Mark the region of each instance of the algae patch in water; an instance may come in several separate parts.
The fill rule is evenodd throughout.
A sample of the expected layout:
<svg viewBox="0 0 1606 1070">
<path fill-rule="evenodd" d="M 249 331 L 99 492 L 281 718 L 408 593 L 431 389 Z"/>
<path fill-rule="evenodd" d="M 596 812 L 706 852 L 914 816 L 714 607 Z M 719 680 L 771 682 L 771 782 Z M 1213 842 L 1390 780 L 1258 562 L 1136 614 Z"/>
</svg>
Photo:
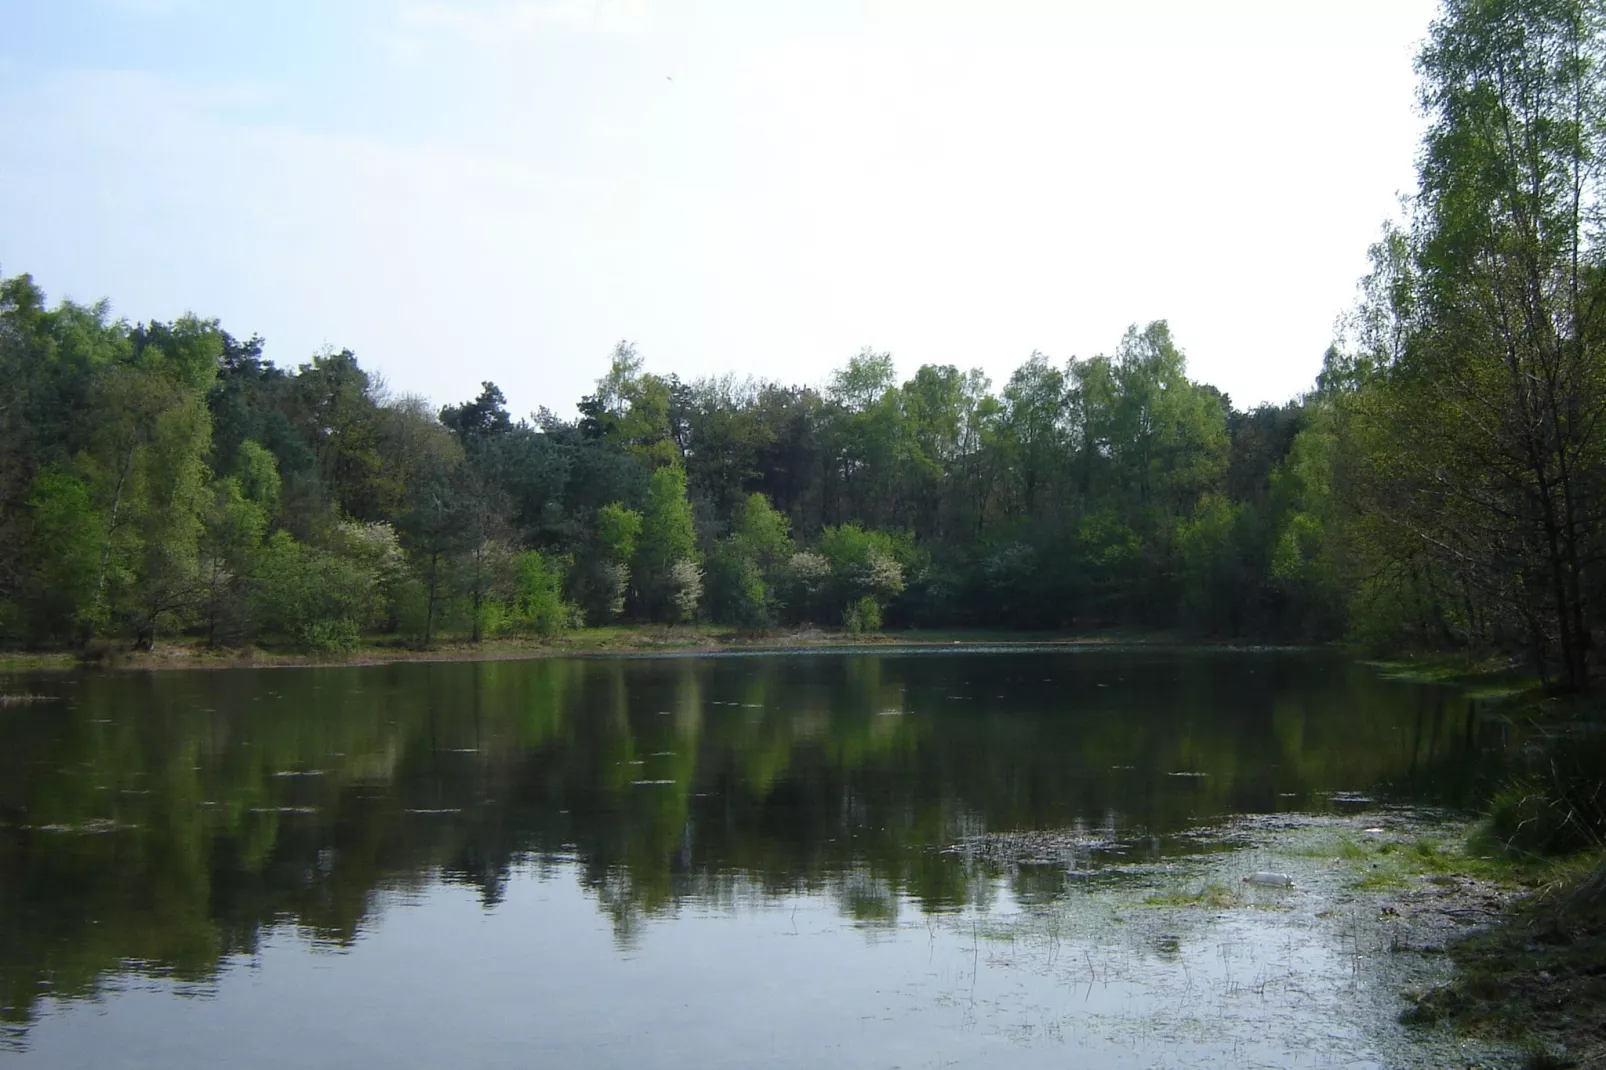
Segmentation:
<svg viewBox="0 0 1606 1070">
<path fill-rule="evenodd" d="M 1144 905 L 1166 907 L 1190 907 L 1211 910 L 1221 910 L 1245 905 L 1246 900 L 1242 892 L 1229 886 L 1211 881 L 1192 889 L 1183 889 L 1152 893 L 1143 899 Z"/>
<path fill-rule="evenodd" d="M 1100 1037 L 1139 1056 L 1190 1050 L 1202 1065 L 1348 1065 L 1382 1067 L 1502 1066 L 1515 1056 L 1495 1038 L 1469 1041 L 1448 1029 L 1415 1029 L 1400 1021 L 1404 993 L 1446 984 L 1453 968 L 1442 950 L 1447 939 L 1495 916 L 1507 894 L 1480 880 L 1451 874 L 1461 859 L 1450 850 L 1465 827 L 1402 811 L 1373 811 L 1359 815 L 1250 817 L 1185 838 L 1190 853 L 1126 864 L 1101 855 L 1097 880 L 1069 882 L 1056 901 L 986 918 L 951 921 L 989 949 L 977 969 L 1031 971 L 1083 995 L 1084 1005 L 1055 1026 L 1067 1035 Z M 1007 868 L 1009 845 L 1020 847 L 1022 861 L 1042 861 L 1052 834 L 1039 833 L 1013 841 L 1000 837 L 970 856 Z M 1293 887 L 1261 886 L 1244 880 L 1259 871 L 1289 876 Z"/>
</svg>

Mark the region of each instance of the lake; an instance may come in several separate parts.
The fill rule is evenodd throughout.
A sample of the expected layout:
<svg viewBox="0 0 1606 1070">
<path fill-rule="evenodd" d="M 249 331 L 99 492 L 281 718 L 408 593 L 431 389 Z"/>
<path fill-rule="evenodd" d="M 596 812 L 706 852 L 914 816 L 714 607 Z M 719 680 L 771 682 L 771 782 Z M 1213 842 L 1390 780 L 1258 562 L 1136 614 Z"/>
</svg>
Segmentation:
<svg viewBox="0 0 1606 1070">
<path fill-rule="evenodd" d="M 1376 832 L 1468 806 L 1499 761 L 1500 728 L 1453 689 L 1398 682 L 1331 654 L 1294 651 L 1087 647 L 397 664 L 378 667 L 0 675 L 0 691 L 42 697 L 0 709 L 0 1067 L 914 1067 L 1387 1066 L 1432 1059 L 1395 1024 L 1400 986 L 1439 967 L 1376 954 L 1359 913 L 1313 851 L 1277 853 L 1278 836 Z M 1205 897 L 1264 867 L 1296 872 L 1296 889 Z"/>
</svg>

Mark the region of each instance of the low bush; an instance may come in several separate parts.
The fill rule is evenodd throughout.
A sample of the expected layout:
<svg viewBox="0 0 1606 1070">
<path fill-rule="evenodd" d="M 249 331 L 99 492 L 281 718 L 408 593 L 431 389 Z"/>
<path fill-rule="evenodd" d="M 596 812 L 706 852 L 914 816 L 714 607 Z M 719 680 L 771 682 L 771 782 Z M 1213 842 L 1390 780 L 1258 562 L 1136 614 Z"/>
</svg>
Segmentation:
<svg viewBox="0 0 1606 1070">
<path fill-rule="evenodd" d="M 844 613 L 844 626 L 848 632 L 855 635 L 881 631 L 883 622 L 881 608 L 874 598 L 865 596 L 850 604 Z"/>
</svg>

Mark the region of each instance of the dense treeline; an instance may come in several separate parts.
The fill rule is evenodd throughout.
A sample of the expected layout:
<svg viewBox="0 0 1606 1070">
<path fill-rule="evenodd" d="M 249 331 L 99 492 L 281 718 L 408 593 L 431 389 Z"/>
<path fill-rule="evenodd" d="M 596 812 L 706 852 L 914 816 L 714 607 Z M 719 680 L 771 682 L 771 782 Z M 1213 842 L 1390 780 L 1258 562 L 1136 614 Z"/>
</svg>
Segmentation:
<svg viewBox="0 0 1606 1070">
<path fill-rule="evenodd" d="M 1217 389 L 1189 380 L 1183 354 L 1164 321 L 1132 328 L 1110 354 L 1060 363 L 1035 353 L 997 390 L 978 372 L 928 364 L 900 383 L 890 355 L 865 349 L 820 388 L 726 378 L 687 382 L 646 372 L 633 346 L 622 344 L 576 419 L 511 416 L 497 387 L 435 412 L 416 398 L 391 398 L 349 352 L 322 354 L 292 372 L 207 320 L 135 325 L 111 321 L 104 306 L 48 305 L 26 275 L 0 289 L 0 629 L 10 644 L 78 643 L 106 634 L 148 645 L 159 632 L 185 631 L 219 643 L 271 638 L 336 649 L 364 634 L 548 634 L 582 622 L 711 620 L 745 627 L 946 625 L 1063 628 L 1120 624 L 1298 640 L 1354 635 L 1369 642 L 1519 650 L 1564 684 L 1586 684 L 1596 626 L 1606 465 L 1599 425 L 1606 397 L 1598 223 L 1606 118 L 1599 0 L 1449 0 L 1418 62 L 1430 123 L 1409 218 L 1374 248 L 1374 270 L 1313 391 L 1295 402 L 1240 412 Z"/>
<path fill-rule="evenodd" d="M 864 351 L 820 389 L 724 379 L 685 383 L 644 372 L 632 347 L 621 345 L 578 421 L 513 419 L 492 383 L 473 400 L 433 412 L 416 398 L 391 399 L 350 353 L 326 354 L 290 372 L 264 361 L 259 339 L 242 342 L 203 320 L 133 326 L 109 320 L 103 307 L 47 306 L 26 275 L 4 283 L 5 438 L 3 567 L 4 631 L 12 643 L 68 643 L 110 634 L 148 645 L 159 631 L 186 631 L 220 643 L 276 637 L 327 649 L 376 631 L 431 641 L 444 629 L 459 634 L 550 633 L 580 622 L 713 620 L 742 626 L 960 624 L 1053 628 L 1103 623 L 1183 624 L 1221 633 L 1280 630 L 1319 636 L 1339 626 L 1327 593 L 1302 587 L 1301 565 L 1277 547 L 1297 514 L 1295 442 L 1309 420 L 1300 405 L 1238 414 L 1218 392 L 1187 380 L 1182 357 L 1163 322 L 1131 331 L 1114 354 L 1061 366 L 1035 355 L 995 394 L 980 373 L 927 365 L 899 384 L 889 355 Z"/>
</svg>

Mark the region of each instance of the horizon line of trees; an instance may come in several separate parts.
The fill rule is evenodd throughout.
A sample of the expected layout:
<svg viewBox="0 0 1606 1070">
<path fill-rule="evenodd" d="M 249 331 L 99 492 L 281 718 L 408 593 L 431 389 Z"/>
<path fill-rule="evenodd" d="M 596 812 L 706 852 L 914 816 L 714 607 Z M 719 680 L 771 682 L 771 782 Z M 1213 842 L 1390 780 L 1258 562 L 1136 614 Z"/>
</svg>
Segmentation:
<svg viewBox="0 0 1606 1070">
<path fill-rule="evenodd" d="M 1045 629 L 1124 625 L 1303 640 L 1349 637 L 1371 645 L 1486 649 L 1520 653 L 1558 685 L 1587 687 L 1602 606 L 1606 265 L 1599 239 L 1606 140 L 1606 0 L 1446 0 L 1418 62 L 1428 127 L 1407 220 L 1385 230 L 1356 304 L 1307 396 L 1240 412 L 1215 388 L 1188 379 L 1184 356 L 1163 320 L 1130 329 L 1111 354 L 1057 363 L 1036 352 L 997 390 L 979 371 L 927 364 L 899 383 L 889 354 L 862 350 L 821 389 L 726 376 L 689 382 L 650 373 L 627 342 L 572 421 L 546 410 L 515 420 L 492 382 L 474 399 L 434 411 L 417 397 L 390 397 L 347 350 L 283 370 L 212 321 L 114 323 L 103 304 L 49 306 L 28 275 L 0 281 L 0 640 L 9 645 L 73 644 L 113 635 L 147 647 L 159 633 L 185 632 L 225 644 L 268 638 L 334 650 L 377 632 L 433 642 L 438 635 L 551 634 L 582 623 L 709 620 L 755 630 L 781 626 L 986 626 Z"/>
</svg>

